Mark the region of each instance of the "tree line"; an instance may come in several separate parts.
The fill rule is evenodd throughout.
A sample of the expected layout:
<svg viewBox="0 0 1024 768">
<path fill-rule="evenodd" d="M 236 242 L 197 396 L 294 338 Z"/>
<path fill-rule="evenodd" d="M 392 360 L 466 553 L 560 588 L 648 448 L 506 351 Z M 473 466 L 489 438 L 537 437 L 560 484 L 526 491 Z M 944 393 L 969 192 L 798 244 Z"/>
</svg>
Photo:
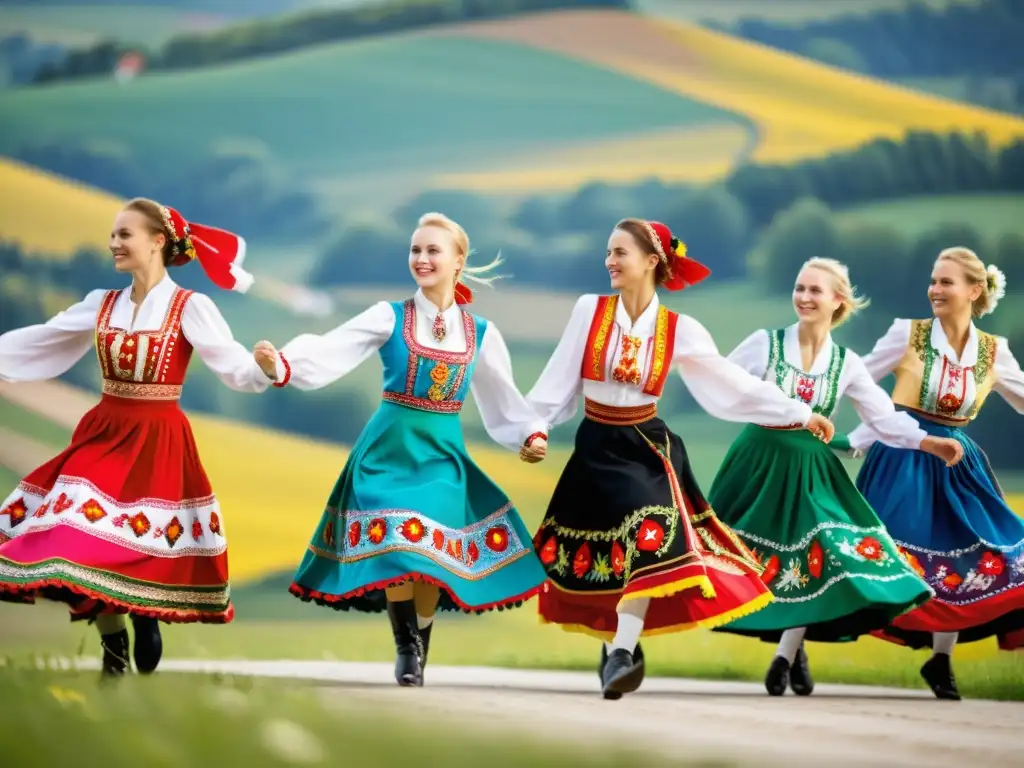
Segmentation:
<svg viewBox="0 0 1024 768">
<path fill-rule="evenodd" d="M 109 74 L 123 54 L 129 51 L 143 52 L 148 70 L 183 70 L 284 53 L 311 46 L 461 22 L 478 21 L 540 11 L 588 7 L 627 8 L 630 0 L 386 0 L 382 2 L 338 8 L 319 8 L 279 17 L 247 21 L 208 33 L 183 33 L 173 36 L 156 51 L 119 40 L 103 40 L 85 47 L 69 50 L 61 61 L 44 61 L 34 76 L 34 83 L 44 83 Z"/>
</svg>

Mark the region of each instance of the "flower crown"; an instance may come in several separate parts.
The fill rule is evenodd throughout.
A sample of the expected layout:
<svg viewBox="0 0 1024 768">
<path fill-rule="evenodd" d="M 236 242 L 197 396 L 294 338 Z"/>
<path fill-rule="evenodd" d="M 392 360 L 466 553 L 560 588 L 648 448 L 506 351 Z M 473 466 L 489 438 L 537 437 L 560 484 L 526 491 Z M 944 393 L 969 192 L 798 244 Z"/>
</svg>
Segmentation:
<svg viewBox="0 0 1024 768">
<path fill-rule="evenodd" d="M 1005 275 L 997 266 L 991 264 L 986 267 L 986 289 L 989 300 L 985 311 L 982 315 L 992 313 L 1001 299 L 1005 297 L 1007 281 Z"/>
</svg>

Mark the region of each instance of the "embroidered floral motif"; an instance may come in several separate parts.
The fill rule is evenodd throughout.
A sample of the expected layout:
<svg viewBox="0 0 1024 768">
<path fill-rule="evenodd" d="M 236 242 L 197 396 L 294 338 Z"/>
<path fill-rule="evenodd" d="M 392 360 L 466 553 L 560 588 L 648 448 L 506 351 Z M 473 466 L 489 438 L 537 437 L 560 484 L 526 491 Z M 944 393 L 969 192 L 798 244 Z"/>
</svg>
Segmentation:
<svg viewBox="0 0 1024 768">
<path fill-rule="evenodd" d="M 73 500 L 68 497 L 66 493 L 62 492 L 53 504 L 53 515 L 59 515 L 71 508 L 74 504 Z M 148 521 L 147 523 L 147 531 L 148 529 Z"/>
<path fill-rule="evenodd" d="M 637 356 L 642 343 L 641 339 L 631 336 L 623 336 L 619 362 L 613 370 L 612 377 L 614 381 L 626 384 L 639 385 L 641 381 L 641 373 L 637 364 Z"/>
<path fill-rule="evenodd" d="M 433 383 L 428 390 L 428 397 L 431 401 L 438 402 L 446 399 L 445 386 L 449 379 L 451 370 L 445 361 L 437 361 L 434 365 L 430 372 L 430 378 Z"/>
<path fill-rule="evenodd" d="M 584 577 L 589 581 L 602 583 L 609 581 L 613 571 L 607 555 L 599 554 L 594 557 L 591 569 Z"/>
<path fill-rule="evenodd" d="M 655 551 L 659 549 L 665 537 L 665 531 L 657 522 L 650 518 L 646 518 L 643 522 L 637 534 L 636 541 L 636 548 L 642 551 Z"/>
<path fill-rule="evenodd" d="M 584 541 L 582 545 L 579 547 L 573 560 L 573 573 L 578 578 L 583 578 L 589 569 L 591 564 L 591 556 L 589 543 Z"/>
<path fill-rule="evenodd" d="M 322 534 L 323 540 L 327 547 L 333 548 L 335 543 L 335 530 L 334 521 L 330 519 L 324 527 Z"/>
<path fill-rule="evenodd" d="M 444 532 L 439 528 L 435 528 L 432 535 L 432 542 L 435 549 L 440 551 L 444 549 L 445 539 Z"/>
<path fill-rule="evenodd" d="M 761 577 L 764 584 L 770 584 L 774 578 L 778 575 L 781 565 L 779 557 L 772 554 L 764 565 L 764 570 Z"/>
<path fill-rule="evenodd" d="M 362 529 L 360 521 L 356 520 L 351 523 L 348 529 L 347 540 L 350 547 L 354 548 L 359 544 L 361 539 Z"/>
<path fill-rule="evenodd" d="M 203 532 L 203 528 L 201 523 L 198 518 L 193 520 L 192 527 L 192 536 L 194 541 L 198 542 L 202 538 Z"/>
<path fill-rule="evenodd" d="M 387 522 L 382 518 L 376 518 L 370 521 L 367 531 L 367 537 L 370 542 L 376 545 L 380 544 L 385 538 L 387 531 Z"/>
<path fill-rule="evenodd" d="M 625 567 L 625 554 L 619 541 L 613 541 L 611 549 L 611 565 L 613 574 L 617 577 L 621 577 Z"/>
<path fill-rule="evenodd" d="M 495 526 L 488 530 L 486 536 L 485 541 L 487 545 L 492 551 L 499 552 L 503 552 L 508 548 L 509 542 L 508 530 L 503 526 Z"/>
<path fill-rule="evenodd" d="M 144 513 L 140 512 L 130 518 L 129 521 L 130 526 L 135 536 L 140 538 L 151 530 L 151 524 L 147 516 Z M 56 512 L 56 505 L 55 507 L 55 514 Z"/>
<path fill-rule="evenodd" d="M 812 577 L 816 579 L 820 578 L 824 564 L 824 551 L 819 541 L 814 539 L 808 551 L 808 571 Z"/>
<path fill-rule="evenodd" d="M 27 515 L 27 506 L 23 498 L 19 498 L 0 511 L 0 516 L 8 516 L 10 520 L 10 526 L 12 529 L 21 523 Z"/>
<path fill-rule="evenodd" d="M 447 544 L 445 551 L 449 556 L 460 561 L 463 557 L 463 543 L 461 539 L 462 538 L 450 537 L 447 540 Z"/>
<path fill-rule="evenodd" d="M 399 532 L 404 538 L 413 543 L 419 542 L 426 535 L 426 531 L 422 522 L 417 517 L 411 517 L 399 526 Z"/>
<path fill-rule="evenodd" d="M 998 576 L 1003 573 L 1005 566 L 1005 562 L 1003 558 L 1000 554 L 993 552 L 985 552 L 980 561 L 977 569 L 982 573 L 989 576 Z"/>
<path fill-rule="evenodd" d="M 556 559 L 558 550 L 558 543 L 555 536 L 551 536 L 546 542 L 539 552 L 539 558 L 544 565 L 550 565 L 554 563 Z"/>
<path fill-rule="evenodd" d="M 168 525 L 164 535 L 169 547 L 173 548 L 183 533 L 183 527 L 177 517 L 175 516 Z"/>
<path fill-rule="evenodd" d="M 857 553 L 867 560 L 875 561 L 881 559 L 885 554 L 879 541 L 872 537 L 864 537 L 856 546 Z"/>
<path fill-rule="evenodd" d="M 94 523 L 107 516 L 107 512 L 96 499 L 90 498 L 80 506 L 79 511 L 90 523 Z"/>
<path fill-rule="evenodd" d="M 810 374 L 789 363 L 785 358 L 785 328 L 769 332 L 770 337 L 768 371 L 774 371 L 776 386 L 791 398 L 800 400 L 811 407 L 814 412 L 830 418 L 838 403 L 838 388 L 846 352 L 845 348 L 833 343 L 831 356 L 828 367 L 823 374 Z"/>
<path fill-rule="evenodd" d="M 787 592 L 804 587 L 808 584 L 810 577 L 804 574 L 800 562 L 797 558 L 791 558 L 785 570 L 782 572 L 777 584 L 773 589 Z"/>
<path fill-rule="evenodd" d="M 465 560 L 468 566 L 472 566 L 479 560 L 480 554 L 479 548 L 474 540 L 470 540 L 466 548 Z"/>
<path fill-rule="evenodd" d="M 795 392 L 798 398 L 805 403 L 810 403 L 813 398 L 815 393 L 814 389 L 815 383 L 815 379 L 809 376 L 801 375 L 797 377 Z"/>
<path fill-rule="evenodd" d="M 899 547 L 898 551 L 905 561 L 919 576 L 924 577 L 925 575 L 925 570 L 916 556 L 909 552 L 904 547 Z"/>
<path fill-rule="evenodd" d="M 49 510 L 51 505 L 51 501 L 46 501 L 40 505 L 32 517 L 38 518 L 42 518 Z"/>
</svg>

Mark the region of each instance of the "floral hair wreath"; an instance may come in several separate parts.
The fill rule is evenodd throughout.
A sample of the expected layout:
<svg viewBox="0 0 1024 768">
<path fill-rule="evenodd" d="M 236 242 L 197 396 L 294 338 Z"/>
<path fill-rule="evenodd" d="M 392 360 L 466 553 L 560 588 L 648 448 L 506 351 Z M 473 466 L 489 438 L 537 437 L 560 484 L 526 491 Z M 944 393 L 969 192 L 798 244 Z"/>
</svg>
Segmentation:
<svg viewBox="0 0 1024 768">
<path fill-rule="evenodd" d="M 988 314 L 994 311 L 1000 300 L 1005 297 L 1007 281 L 1004 273 L 994 264 L 989 264 L 986 269 L 987 278 L 986 281 L 986 289 L 989 301 L 984 314 Z"/>
</svg>

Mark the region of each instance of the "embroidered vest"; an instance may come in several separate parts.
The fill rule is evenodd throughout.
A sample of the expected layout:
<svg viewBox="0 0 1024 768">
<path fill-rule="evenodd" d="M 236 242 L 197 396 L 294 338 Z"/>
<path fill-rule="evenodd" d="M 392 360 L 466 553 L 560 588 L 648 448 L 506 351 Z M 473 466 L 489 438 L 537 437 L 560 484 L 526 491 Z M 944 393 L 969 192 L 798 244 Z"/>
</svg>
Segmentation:
<svg viewBox="0 0 1024 768">
<path fill-rule="evenodd" d="M 891 398 L 895 404 L 930 414 L 940 420 L 955 424 L 965 424 L 975 418 L 996 381 L 994 366 L 996 351 L 996 337 L 976 329 L 978 346 L 975 364 L 966 368 L 951 361 L 932 346 L 931 337 L 934 319 L 912 321 L 908 347 L 895 372 L 897 378 Z"/>
<path fill-rule="evenodd" d="M 814 412 L 830 418 L 838 405 L 838 390 L 846 353 L 845 348 L 833 343 L 830 361 L 825 371 L 820 374 L 809 374 L 789 363 L 785 358 L 784 345 L 785 329 L 769 331 L 770 345 L 767 373 L 768 381 L 773 375 L 775 384 L 789 397 L 803 402 L 810 406 Z"/>
<path fill-rule="evenodd" d="M 640 385 L 643 381 L 642 391 L 646 394 L 660 398 L 669 374 L 675 341 L 678 314 L 661 305 L 658 309 L 653 336 L 650 340 L 650 352 L 647 359 L 646 379 L 637 366 L 637 357 L 642 340 L 627 336 L 623 337 L 619 361 L 612 374 L 614 380 L 624 383 Z M 619 295 L 599 297 L 589 332 L 581 370 L 581 378 L 593 381 L 605 381 L 609 340 L 613 332 Z"/>
<path fill-rule="evenodd" d="M 123 290 L 109 290 L 102 301 L 97 317 L 95 345 L 104 382 L 103 389 L 105 394 L 136 399 L 170 400 L 179 398 L 193 350 L 192 346 L 181 332 L 181 319 L 186 304 L 193 292 L 177 287 L 171 298 L 161 327 L 157 330 L 131 332 L 121 328 L 111 327 L 109 323 L 116 302 Z"/>
<path fill-rule="evenodd" d="M 468 393 L 476 361 L 476 354 L 487 330 L 487 321 L 463 311 L 461 315 L 466 341 L 465 352 L 452 352 L 433 349 L 420 345 L 415 339 L 416 313 L 415 301 L 392 302 L 396 320 L 396 329 L 379 351 L 384 370 L 383 400 L 430 412 L 459 414 Z"/>
</svg>

